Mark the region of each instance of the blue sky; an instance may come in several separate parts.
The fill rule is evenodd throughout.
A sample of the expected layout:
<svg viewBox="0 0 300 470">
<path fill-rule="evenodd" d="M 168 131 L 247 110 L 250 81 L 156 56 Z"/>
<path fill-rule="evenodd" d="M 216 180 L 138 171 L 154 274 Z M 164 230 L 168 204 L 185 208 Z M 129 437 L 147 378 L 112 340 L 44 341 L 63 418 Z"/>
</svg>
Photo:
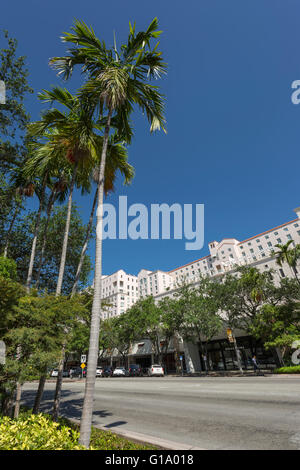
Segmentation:
<svg viewBox="0 0 300 470">
<path fill-rule="evenodd" d="M 163 33 L 160 45 L 168 66 L 168 74 L 161 84 L 166 100 L 167 134 L 150 135 L 148 123 L 140 116 L 134 114 L 135 138 L 129 150 L 129 159 L 137 172 L 130 189 L 119 184 L 116 193 L 106 201 L 116 203 L 119 194 L 128 195 L 128 203 L 205 203 L 205 245 L 201 251 L 185 251 L 185 240 L 111 240 L 104 243 L 104 273 L 110 273 L 121 268 L 135 275 L 141 268 L 169 270 L 208 254 L 208 241 L 231 237 L 241 240 L 294 218 L 293 208 L 300 205 L 299 179 L 300 119 L 300 107 L 291 103 L 291 83 L 300 78 L 300 30 L 299 26 L 300 4 L 297 0 L 255 0 L 248 2 L 237 0 L 157 1 L 117 0 L 110 2 L 69 0 L 46 2 L 31 0 L 24 2 L 13 0 L 2 6 L 0 25 L 19 41 L 19 53 L 27 56 L 31 84 L 36 94 L 28 99 L 27 106 L 33 120 L 38 118 L 41 106 L 36 97 L 37 91 L 60 82 L 47 64 L 50 57 L 63 54 L 65 50 L 59 39 L 61 32 L 68 30 L 75 18 L 83 20 L 93 27 L 100 38 L 111 44 L 115 30 L 118 43 L 126 40 L 129 21 L 136 21 L 137 29 L 144 29 L 156 15 Z M 91 202 L 91 197 L 82 198 L 77 194 L 75 199 L 86 221 Z M 78 75 L 67 85 L 73 90 L 82 83 Z M 89 252 L 93 259 L 95 249 L 92 243 Z"/>
</svg>

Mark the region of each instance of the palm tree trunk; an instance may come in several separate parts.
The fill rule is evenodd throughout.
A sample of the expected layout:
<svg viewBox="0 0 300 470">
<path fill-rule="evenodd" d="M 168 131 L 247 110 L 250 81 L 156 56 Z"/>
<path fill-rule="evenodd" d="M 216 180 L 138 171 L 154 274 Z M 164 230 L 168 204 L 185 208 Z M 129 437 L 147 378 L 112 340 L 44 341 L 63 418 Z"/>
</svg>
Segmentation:
<svg viewBox="0 0 300 470">
<path fill-rule="evenodd" d="M 47 237 L 48 228 L 52 210 L 56 196 L 56 191 L 52 190 L 49 201 L 47 209 L 47 217 L 44 229 L 42 241 L 42 245 L 39 261 L 38 269 L 35 286 L 37 290 L 39 286 L 39 285 L 42 266 L 46 247 Z"/>
<path fill-rule="evenodd" d="M 76 161 L 73 173 L 68 201 L 67 217 L 66 220 L 64 236 L 60 265 L 58 278 L 56 292 L 56 296 L 59 296 L 61 294 L 63 278 L 64 274 L 66 259 L 67 250 L 69 233 L 71 217 L 73 191 L 75 183 L 76 173 L 77 173 L 78 161 Z"/>
<path fill-rule="evenodd" d="M 14 411 L 14 419 L 17 419 L 19 415 L 20 408 L 20 404 L 22 391 L 22 387 L 20 382 L 17 382 L 16 387 L 16 395 Z"/>
<path fill-rule="evenodd" d="M 94 394 L 99 345 L 99 336 L 101 312 L 101 297 L 102 275 L 102 240 L 103 218 L 103 203 L 106 156 L 109 137 L 112 110 L 109 109 L 107 124 L 105 128 L 99 175 L 98 184 L 98 199 L 97 222 L 96 250 L 95 259 L 94 292 L 92 310 L 90 335 L 86 382 L 84 399 L 80 430 L 80 437 L 79 442 L 87 448 L 89 447 L 92 421 Z"/>
<path fill-rule="evenodd" d="M 300 280 L 297 274 L 296 268 L 293 266 L 292 267 L 292 271 L 297 282 L 298 282 L 298 283 L 300 287 Z"/>
<path fill-rule="evenodd" d="M 47 376 L 46 374 L 46 370 L 41 376 L 39 382 L 38 390 L 36 395 L 33 410 L 33 414 L 38 414 L 42 397 L 43 396 L 44 388 Z"/>
<path fill-rule="evenodd" d="M 17 204 L 17 205 L 14 212 L 13 217 L 12 219 L 7 233 L 5 245 L 3 255 L 4 259 L 5 258 L 7 257 L 9 242 L 10 242 L 10 238 L 13 227 L 14 224 L 18 213 L 20 209 L 20 205 Z"/>
<path fill-rule="evenodd" d="M 72 297 L 75 295 L 77 288 L 78 283 L 86 252 L 91 232 L 94 215 L 96 205 L 97 201 L 98 189 L 97 187 L 94 198 L 91 212 L 87 229 L 85 240 L 82 249 L 78 266 L 75 278 L 74 284 L 72 289 L 71 296 Z"/>
<path fill-rule="evenodd" d="M 69 233 L 71 217 L 72 203 L 72 198 L 75 181 L 78 165 L 78 161 L 76 161 L 72 177 L 68 202 L 67 216 L 66 220 L 64 236 L 59 272 L 56 291 L 56 297 L 61 295 L 63 277 L 65 268 L 67 249 Z M 63 370 L 65 354 L 65 347 L 66 345 L 64 341 L 61 353 L 61 358 L 58 369 L 58 375 L 57 377 L 55 395 L 53 409 L 53 419 L 57 421 L 59 410 L 60 402 L 62 385 L 63 375 Z"/>
<path fill-rule="evenodd" d="M 32 244 L 31 253 L 28 271 L 26 283 L 26 290 L 28 294 L 29 294 L 32 277 L 33 268 L 36 250 L 36 247 L 39 229 L 40 220 L 43 207 L 44 203 L 46 184 L 47 179 L 47 175 L 46 173 L 43 180 L 43 184 L 41 198 L 35 226 L 34 236 Z"/>
<path fill-rule="evenodd" d="M 58 420 L 59 409 L 60 405 L 61 393 L 63 377 L 64 364 L 65 360 L 65 345 L 64 343 L 62 349 L 61 354 L 61 358 L 59 362 L 58 370 L 58 374 L 56 383 L 56 387 L 54 401 L 53 410 L 52 412 L 53 420 L 56 421 Z"/>
<path fill-rule="evenodd" d="M 16 386 L 16 395 L 14 413 L 14 418 L 17 419 L 19 415 L 20 405 L 22 390 L 21 382 L 17 381 Z M 21 356 L 21 346 L 17 346 L 17 350 L 16 359 L 19 360 Z"/>
</svg>

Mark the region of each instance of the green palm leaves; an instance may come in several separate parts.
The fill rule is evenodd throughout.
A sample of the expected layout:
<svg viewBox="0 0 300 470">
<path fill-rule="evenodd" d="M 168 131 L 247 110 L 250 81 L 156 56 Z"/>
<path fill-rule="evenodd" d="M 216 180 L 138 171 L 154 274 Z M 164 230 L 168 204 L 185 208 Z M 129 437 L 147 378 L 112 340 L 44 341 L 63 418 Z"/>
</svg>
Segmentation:
<svg viewBox="0 0 300 470">
<path fill-rule="evenodd" d="M 146 116 L 149 122 L 151 131 L 164 129 L 164 100 L 158 88 L 148 83 L 154 78 L 159 78 L 166 72 L 166 66 L 158 49 L 159 42 L 151 50 L 151 40 L 159 37 L 162 32 L 157 30 L 158 24 L 156 17 L 145 32 L 135 32 L 135 26 L 130 26 L 130 30 L 127 43 L 118 50 L 115 42 L 113 49 L 109 49 L 96 36 L 92 28 L 88 27 L 84 22 L 76 21 L 70 33 L 63 33 L 62 41 L 76 45 L 67 51 L 68 55 L 64 57 L 55 57 L 50 60 L 50 65 L 56 69 L 60 75 L 67 79 L 72 75 L 75 66 L 79 65 L 83 73 L 89 78 L 80 91 L 80 96 L 87 98 L 98 107 L 100 116 L 102 117 L 104 108 L 113 110 L 116 115 L 121 115 L 123 120 L 127 121 L 136 104 Z M 129 135 L 125 132 L 126 126 L 123 122 L 123 137 L 128 141 Z"/>
</svg>

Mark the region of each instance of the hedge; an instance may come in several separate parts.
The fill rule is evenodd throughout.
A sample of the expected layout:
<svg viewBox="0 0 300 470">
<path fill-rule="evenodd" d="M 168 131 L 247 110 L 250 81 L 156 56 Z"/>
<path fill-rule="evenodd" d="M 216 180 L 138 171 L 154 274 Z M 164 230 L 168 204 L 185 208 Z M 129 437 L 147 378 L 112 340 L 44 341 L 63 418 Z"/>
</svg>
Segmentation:
<svg viewBox="0 0 300 470">
<path fill-rule="evenodd" d="M 60 419 L 58 423 L 53 421 L 51 415 L 42 414 L 34 415 L 29 412 L 22 412 L 17 420 L 7 417 L 0 417 L 0 450 L 88 450 L 78 444 L 79 434 L 78 426 L 63 418 Z M 90 450 L 145 450 L 156 449 L 156 447 L 138 444 L 116 435 L 110 431 L 103 431 L 96 428 L 92 428 Z"/>
<path fill-rule="evenodd" d="M 274 373 L 279 374 L 300 374 L 300 366 L 290 366 L 288 367 L 282 367 L 274 370 Z"/>
</svg>

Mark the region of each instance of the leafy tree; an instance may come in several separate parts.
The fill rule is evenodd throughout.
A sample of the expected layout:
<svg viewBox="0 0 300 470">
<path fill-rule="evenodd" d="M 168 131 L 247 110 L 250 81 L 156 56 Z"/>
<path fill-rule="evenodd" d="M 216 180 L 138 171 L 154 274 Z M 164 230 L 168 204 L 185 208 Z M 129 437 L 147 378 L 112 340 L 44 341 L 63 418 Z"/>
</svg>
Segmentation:
<svg viewBox="0 0 300 470">
<path fill-rule="evenodd" d="M 194 342 L 195 338 L 199 341 L 200 347 L 203 355 L 207 356 L 207 343 L 212 340 L 212 338 L 218 334 L 222 327 L 223 322 L 219 314 L 219 305 L 215 294 L 217 283 L 214 281 L 208 278 L 201 277 L 197 286 L 189 299 L 188 306 L 186 313 L 186 319 L 187 325 L 191 330 L 190 337 Z M 207 370 L 207 361 L 204 361 L 206 370 Z M 205 346 L 202 345 L 204 341 Z"/>
<path fill-rule="evenodd" d="M 273 305 L 267 304 L 263 306 L 260 312 L 256 317 L 251 328 L 251 331 L 254 336 L 263 340 L 265 349 L 272 349 L 277 348 L 280 350 L 283 361 L 282 365 L 283 365 L 294 341 L 300 340 L 300 314 L 299 301 L 290 301 L 280 305 Z"/>
<path fill-rule="evenodd" d="M 7 171 L 20 165 L 26 153 L 24 141 L 26 126 L 29 121 L 29 116 L 25 110 L 24 101 L 27 94 L 34 92 L 27 83 L 28 75 L 28 71 L 26 67 L 26 57 L 17 55 L 17 40 L 10 37 L 7 31 L 3 31 L 0 40 L 3 46 L 0 50 L 0 80 L 5 81 L 6 91 L 6 104 L 0 104 L 0 172 L 5 175 Z"/>
<path fill-rule="evenodd" d="M 61 246 L 63 239 L 63 232 L 65 223 L 66 211 L 66 206 L 58 206 L 53 211 L 50 220 L 47 216 L 42 216 L 39 227 L 39 234 L 37 244 L 36 253 L 37 259 L 41 256 L 43 245 L 43 234 L 46 224 L 48 224 L 47 230 L 48 234 L 44 249 L 43 262 L 39 276 L 39 290 L 46 290 L 50 293 L 56 290 L 57 279 L 61 253 Z M 11 240 L 9 253 L 11 258 L 15 260 L 17 264 L 17 270 L 18 280 L 25 285 L 28 272 L 28 267 L 32 246 L 32 240 L 36 219 L 36 212 L 29 212 L 19 219 L 13 230 Z M 75 275 L 86 233 L 86 227 L 82 222 L 81 218 L 75 205 L 73 204 L 70 227 L 70 241 L 68 245 L 66 263 L 64 284 L 62 289 L 64 294 L 69 294 L 75 281 Z M 82 289 L 87 286 L 91 267 L 90 257 L 86 254 L 81 272 L 79 285 Z M 33 278 L 34 280 L 38 277 L 39 266 L 33 266 Z M 0 246 L 3 239 L 0 235 Z"/>
<path fill-rule="evenodd" d="M 161 363 L 162 359 L 161 338 L 162 340 L 162 310 L 158 304 L 156 304 L 153 297 L 151 296 L 140 300 L 133 305 L 129 310 L 130 315 L 133 317 L 133 327 L 135 331 L 135 337 L 142 339 L 149 339 L 152 344 L 152 349 L 155 355 L 155 361 Z"/>
<path fill-rule="evenodd" d="M 16 280 L 17 276 L 17 266 L 14 260 L 1 256 L 0 257 L 0 276 L 3 277 L 7 279 L 11 279 Z"/>
</svg>

